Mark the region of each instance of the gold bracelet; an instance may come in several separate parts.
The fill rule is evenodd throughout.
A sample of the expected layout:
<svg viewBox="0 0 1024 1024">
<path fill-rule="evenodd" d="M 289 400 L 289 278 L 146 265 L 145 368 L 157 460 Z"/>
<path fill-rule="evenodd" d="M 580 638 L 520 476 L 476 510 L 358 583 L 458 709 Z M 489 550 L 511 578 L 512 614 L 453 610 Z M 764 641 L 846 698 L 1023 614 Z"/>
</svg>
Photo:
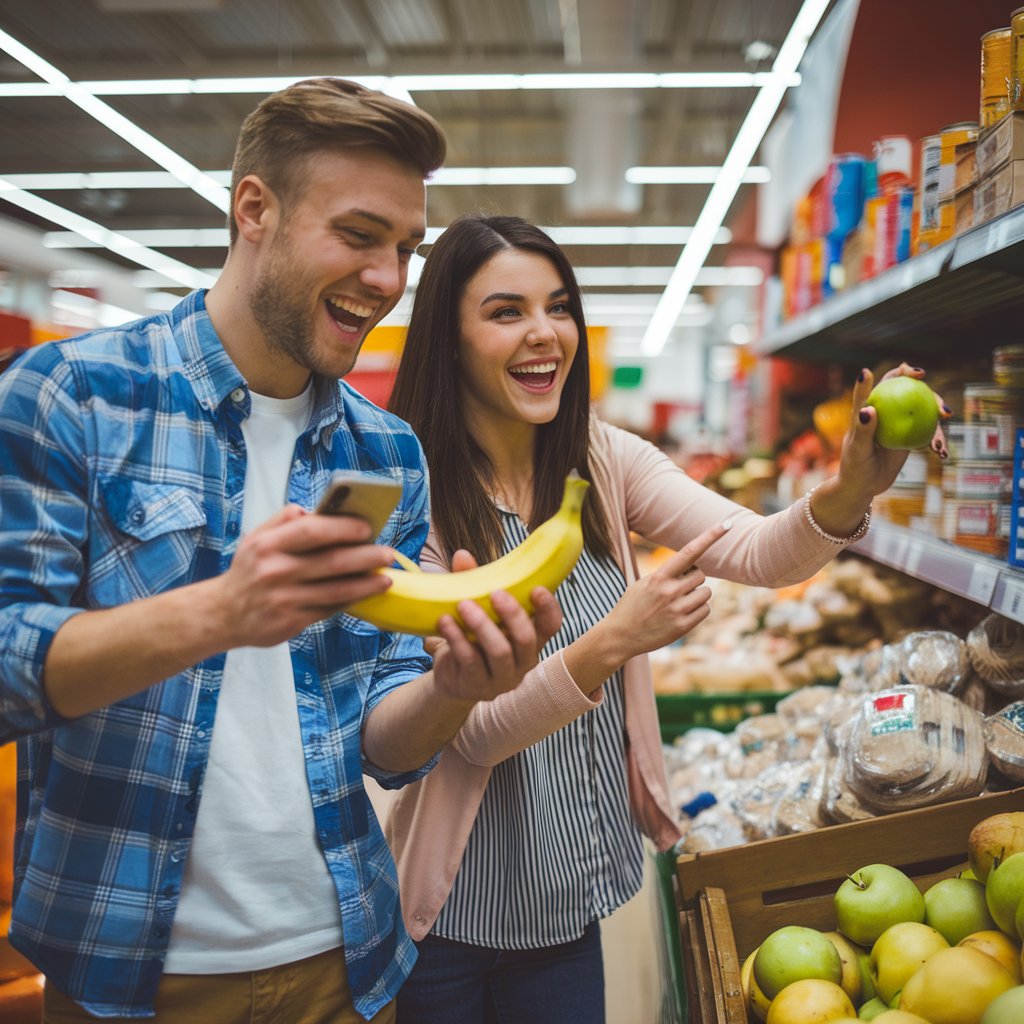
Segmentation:
<svg viewBox="0 0 1024 1024">
<path fill-rule="evenodd" d="M 832 535 L 825 531 L 816 520 L 812 512 L 810 502 L 811 496 L 820 484 L 816 484 L 804 497 L 804 515 L 811 528 L 823 539 L 838 546 L 844 546 L 862 539 L 868 531 L 871 518 L 871 507 L 869 506 L 856 530 L 850 536 L 843 538 Z"/>
</svg>

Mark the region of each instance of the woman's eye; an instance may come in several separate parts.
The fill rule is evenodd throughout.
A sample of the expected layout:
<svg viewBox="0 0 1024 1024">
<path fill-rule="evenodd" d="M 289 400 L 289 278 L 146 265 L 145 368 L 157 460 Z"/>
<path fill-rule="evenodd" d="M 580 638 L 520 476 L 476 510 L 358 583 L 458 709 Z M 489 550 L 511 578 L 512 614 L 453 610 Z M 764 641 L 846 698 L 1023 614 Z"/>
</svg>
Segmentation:
<svg viewBox="0 0 1024 1024">
<path fill-rule="evenodd" d="M 509 319 L 519 316 L 519 310 L 513 307 L 507 307 L 497 310 L 494 314 L 495 318 L 500 318 Z"/>
<path fill-rule="evenodd" d="M 552 306 L 550 312 L 554 314 L 559 314 L 564 315 L 570 313 L 569 305 L 568 302 L 559 302 Z"/>
</svg>

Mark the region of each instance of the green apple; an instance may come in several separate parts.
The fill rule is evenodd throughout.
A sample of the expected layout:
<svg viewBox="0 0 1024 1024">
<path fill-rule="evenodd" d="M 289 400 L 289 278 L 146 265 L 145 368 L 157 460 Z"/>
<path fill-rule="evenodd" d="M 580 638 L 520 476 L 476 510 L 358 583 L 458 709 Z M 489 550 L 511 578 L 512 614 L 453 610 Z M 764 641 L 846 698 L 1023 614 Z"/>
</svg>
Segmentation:
<svg viewBox="0 0 1024 1024">
<path fill-rule="evenodd" d="M 839 953 L 831 941 L 820 931 L 807 927 L 791 925 L 780 928 L 770 934 L 761 944 L 754 958 L 752 972 L 757 985 L 769 1000 L 773 1000 L 783 988 L 798 980 L 815 979 L 830 981 L 838 986 L 842 977 L 842 965 Z"/>
<path fill-rule="evenodd" d="M 925 382 L 903 375 L 881 380 L 869 394 L 865 404 L 875 408 L 877 413 L 877 427 L 874 440 L 883 448 L 900 450 L 918 449 L 927 446 L 931 441 L 938 423 L 939 413 L 936 396 Z"/>
<path fill-rule="evenodd" d="M 865 1001 L 869 1001 L 878 995 L 876 987 L 875 980 L 871 966 L 870 955 L 868 951 L 861 951 L 858 956 L 858 962 L 860 970 L 862 989 L 861 998 Z"/>
<path fill-rule="evenodd" d="M 987 1007 L 980 1020 L 980 1024 L 1020 1024 L 1024 1019 L 1024 985 L 1018 985 L 995 998 Z"/>
<path fill-rule="evenodd" d="M 924 899 L 913 880 L 899 869 L 887 864 L 870 864 L 856 871 L 840 885 L 834 896 L 834 906 L 838 930 L 860 946 L 871 947 L 883 932 L 891 925 L 906 921 L 923 922 L 925 915 Z"/>
<path fill-rule="evenodd" d="M 1018 937 L 1015 921 L 1018 907 L 1024 897 L 1024 853 L 1015 853 L 997 865 L 989 874 L 986 884 L 986 901 L 990 912 L 999 929 L 1014 938 Z"/>
<path fill-rule="evenodd" d="M 935 952 L 949 947 L 949 942 L 935 929 L 923 923 L 908 921 L 889 926 L 873 945 L 870 955 L 878 996 L 893 1006 L 893 998 L 897 995 L 911 975 Z"/>
<path fill-rule="evenodd" d="M 961 877 L 946 878 L 936 882 L 924 892 L 925 910 L 925 923 L 941 933 L 949 945 L 956 945 L 969 934 L 994 928 L 995 923 L 987 907 L 985 886 L 974 879 Z"/>
<path fill-rule="evenodd" d="M 888 1009 L 887 1004 L 877 997 L 873 998 L 862 1004 L 858 1012 L 858 1016 L 861 1020 L 868 1021 L 872 1021 Z"/>
</svg>

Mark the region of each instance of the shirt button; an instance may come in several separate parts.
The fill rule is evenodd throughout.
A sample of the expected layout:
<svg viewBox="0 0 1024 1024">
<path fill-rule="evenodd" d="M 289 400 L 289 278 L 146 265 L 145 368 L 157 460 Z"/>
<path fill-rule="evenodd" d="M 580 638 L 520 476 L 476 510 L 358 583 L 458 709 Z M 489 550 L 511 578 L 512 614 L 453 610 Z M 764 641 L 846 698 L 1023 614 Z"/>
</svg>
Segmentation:
<svg viewBox="0 0 1024 1024">
<path fill-rule="evenodd" d="M 239 404 L 243 402 L 245 397 L 245 390 L 242 388 L 236 388 L 231 392 L 230 397 L 232 401 Z"/>
<path fill-rule="evenodd" d="M 132 511 L 130 518 L 135 525 L 140 525 L 145 521 L 146 513 L 144 508 L 137 508 Z"/>
</svg>

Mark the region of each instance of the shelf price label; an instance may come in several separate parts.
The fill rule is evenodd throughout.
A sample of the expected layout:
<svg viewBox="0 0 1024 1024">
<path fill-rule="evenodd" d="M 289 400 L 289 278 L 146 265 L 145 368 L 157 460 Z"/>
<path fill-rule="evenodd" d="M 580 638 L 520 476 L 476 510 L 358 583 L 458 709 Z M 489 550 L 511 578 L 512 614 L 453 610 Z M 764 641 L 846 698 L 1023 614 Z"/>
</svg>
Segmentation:
<svg viewBox="0 0 1024 1024">
<path fill-rule="evenodd" d="M 1004 588 L 999 607 L 995 609 L 1002 614 L 1019 622 L 1024 622 L 1024 580 L 1011 579 L 1004 576 Z"/>
<path fill-rule="evenodd" d="M 972 566 L 970 578 L 965 596 L 974 601 L 987 607 L 991 602 L 999 576 L 999 567 L 976 562 Z"/>
</svg>

